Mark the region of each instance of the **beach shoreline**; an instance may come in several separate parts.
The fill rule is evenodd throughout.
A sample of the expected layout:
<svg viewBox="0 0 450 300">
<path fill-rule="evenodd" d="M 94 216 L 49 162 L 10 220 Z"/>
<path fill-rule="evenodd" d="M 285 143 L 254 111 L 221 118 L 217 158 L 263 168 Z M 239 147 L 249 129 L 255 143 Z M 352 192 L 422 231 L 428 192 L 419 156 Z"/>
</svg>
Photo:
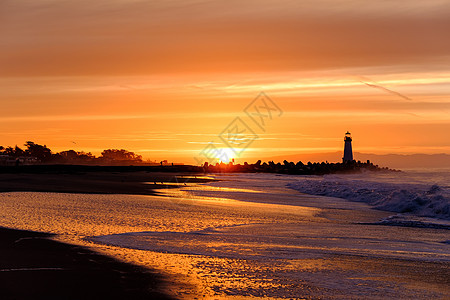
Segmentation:
<svg viewBox="0 0 450 300">
<path fill-rule="evenodd" d="M 150 289 L 180 299 L 204 298 L 209 299 L 283 298 L 292 297 L 348 299 L 348 295 L 363 299 L 378 299 L 382 296 L 403 299 L 414 297 L 418 299 L 442 298 L 449 294 L 446 282 L 448 277 L 446 235 L 442 229 L 389 226 L 377 226 L 376 222 L 391 213 L 374 210 L 365 203 L 352 202 L 341 199 L 306 195 L 285 187 L 294 177 L 285 176 L 238 174 L 215 175 L 214 179 L 197 174 L 131 172 L 98 173 L 93 172 L 81 174 L 11 174 L 0 179 L 3 190 L 14 182 L 27 192 L 1 192 L 0 208 L 3 213 L 2 225 L 12 228 L 54 233 L 53 236 L 40 233 L 15 243 L 9 240 L 9 248 L 28 242 L 42 242 L 49 239 L 60 244 L 47 244 L 36 251 L 33 245 L 22 244 L 22 256 L 27 257 L 35 254 L 48 255 L 46 249 L 65 245 L 74 249 L 96 253 L 108 261 L 93 259 L 108 268 L 110 259 L 121 262 L 136 272 L 149 272 L 161 280 Z M 30 281 L 36 272 L 58 273 L 66 270 L 50 258 L 48 264 L 30 266 L 40 270 L 5 271 L 4 277 L 16 272 L 31 272 Z M 182 186 L 180 190 L 153 191 L 148 184 L 152 179 L 155 186 L 162 188 Z M 117 282 L 116 273 L 105 270 L 105 284 Z M 87 264 L 79 273 L 91 274 L 103 266 L 91 265 Z M 206 185 L 185 184 L 181 180 L 212 181 Z M 134 292 L 154 281 L 150 280 L 136 282 Z M 84 275 L 70 279 L 80 287 L 84 285 Z M 3 265 L 1 269 L 30 269 L 28 264 L 24 267 Z M 47 190 L 35 192 L 40 182 Z M 61 285 L 61 291 L 71 291 L 71 287 Z M 47 281 L 51 283 L 55 274 L 48 274 Z M 119 280 L 133 278 L 132 272 Z M 0 231 L 0 243 L 7 241 Z M 24 280 L 8 279 L 19 284 Z M 122 290 L 129 290 L 125 281 Z M 73 260 L 77 253 L 67 255 Z M 16 261 L 22 257 L 16 252 Z M 116 296 L 125 300 L 129 296 Z"/>
<path fill-rule="evenodd" d="M 2 290 L 2 299 L 27 299 L 34 298 L 57 299 L 98 299 L 102 298 L 119 299 L 173 299 L 164 292 L 171 289 L 166 287 L 162 273 L 151 269 L 118 260 L 91 247 L 74 244 L 69 241 L 61 242 L 57 234 L 0 227 L 0 290 Z M 156 189 L 173 188 L 187 180 L 192 183 L 208 182 L 213 179 L 197 178 L 189 172 L 184 173 L 148 172 L 144 171 L 122 172 L 93 171 L 89 172 L 58 173 L 52 172 L 35 174 L 31 173 L 0 173 L 0 193 L 17 192 L 37 192 L 91 194 L 157 195 Z"/>
</svg>

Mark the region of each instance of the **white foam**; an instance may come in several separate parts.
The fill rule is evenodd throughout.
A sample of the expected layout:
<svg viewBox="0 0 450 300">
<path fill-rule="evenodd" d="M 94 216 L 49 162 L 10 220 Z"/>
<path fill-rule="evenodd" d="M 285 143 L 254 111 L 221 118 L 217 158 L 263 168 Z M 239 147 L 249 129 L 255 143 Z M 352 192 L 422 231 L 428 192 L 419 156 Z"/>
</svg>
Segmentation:
<svg viewBox="0 0 450 300">
<path fill-rule="evenodd" d="M 368 203 L 378 209 L 395 212 L 407 213 L 419 216 L 438 218 L 450 220 L 450 191 L 448 186 L 442 181 L 438 181 L 440 184 L 433 184 L 433 180 L 429 178 L 424 178 L 424 180 L 408 180 L 408 176 L 403 174 L 396 178 L 391 178 L 384 176 L 378 176 L 371 174 L 360 174 L 359 177 L 352 175 L 347 176 L 341 175 L 326 176 L 310 179 L 303 178 L 301 180 L 288 184 L 289 187 L 306 194 L 316 195 L 341 198 L 349 200 Z"/>
</svg>

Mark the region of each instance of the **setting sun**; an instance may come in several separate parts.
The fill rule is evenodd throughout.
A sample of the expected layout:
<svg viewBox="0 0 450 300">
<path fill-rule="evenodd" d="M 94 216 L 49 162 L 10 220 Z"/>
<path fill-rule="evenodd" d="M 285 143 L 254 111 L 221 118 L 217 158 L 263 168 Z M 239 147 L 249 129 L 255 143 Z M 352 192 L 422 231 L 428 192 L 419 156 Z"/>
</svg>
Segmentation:
<svg viewBox="0 0 450 300">
<path fill-rule="evenodd" d="M 340 160 L 341 134 L 350 129 L 356 138 L 355 151 L 367 154 L 427 154 L 450 153 L 450 128 L 449 105 L 450 83 L 449 56 L 450 46 L 446 30 L 449 26 L 448 6 L 441 1 L 409 1 L 406 8 L 389 2 L 354 5 L 350 2 L 320 1 L 321 6 L 309 1 L 260 1 L 256 7 L 252 1 L 229 3 L 225 1 L 100 1 L 98 5 L 79 5 L 77 1 L 47 1 L 43 4 L 21 0 L 2 2 L 2 39 L 9 46 L 0 48 L 1 125 L 0 134 L 2 146 L 22 145 L 31 138 L 55 151 L 73 150 L 90 152 L 96 155 L 109 148 L 126 149 L 142 155 L 144 159 L 196 164 L 195 155 L 238 116 L 259 138 L 244 152 L 234 156 L 226 149 L 225 153 L 237 160 L 277 159 L 281 156 L 326 153 L 335 153 L 333 160 Z M 274 111 L 267 111 L 249 120 L 243 111 L 261 91 L 265 92 L 285 114 L 264 128 L 253 121 Z"/>
<path fill-rule="evenodd" d="M 219 151 L 220 155 L 218 155 L 214 158 L 216 158 L 218 162 L 228 163 L 230 162 L 234 162 L 234 161 L 236 154 L 231 148 L 219 148 Z"/>
</svg>

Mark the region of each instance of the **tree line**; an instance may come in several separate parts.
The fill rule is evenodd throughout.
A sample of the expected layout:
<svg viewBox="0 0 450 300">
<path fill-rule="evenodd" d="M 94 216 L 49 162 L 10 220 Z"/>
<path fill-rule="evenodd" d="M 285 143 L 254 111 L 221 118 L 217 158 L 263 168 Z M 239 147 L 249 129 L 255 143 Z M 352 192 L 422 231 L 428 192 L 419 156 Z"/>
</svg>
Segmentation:
<svg viewBox="0 0 450 300">
<path fill-rule="evenodd" d="M 107 149 L 103 151 L 99 157 L 97 157 L 90 152 L 68 150 L 55 153 L 45 145 L 40 145 L 31 141 L 27 141 L 24 145 L 24 149 L 17 146 L 13 147 L 10 146 L 6 147 L 0 146 L 0 155 L 7 156 L 14 159 L 25 158 L 33 158 L 43 163 L 108 163 L 112 162 L 133 163 L 142 163 L 142 156 L 130 151 L 123 149 Z"/>
</svg>

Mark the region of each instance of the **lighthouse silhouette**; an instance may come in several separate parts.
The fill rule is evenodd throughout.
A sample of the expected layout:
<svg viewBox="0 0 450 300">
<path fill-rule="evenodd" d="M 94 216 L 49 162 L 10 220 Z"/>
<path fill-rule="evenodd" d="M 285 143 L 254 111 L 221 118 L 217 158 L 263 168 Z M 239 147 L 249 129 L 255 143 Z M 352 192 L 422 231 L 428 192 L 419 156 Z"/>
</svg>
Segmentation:
<svg viewBox="0 0 450 300">
<path fill-rule="evenodd" d="M 345 134 L 344 141 L 345 142 L 344 146 L 344 150 L 343 163 L 345 163 L 352 162 L 353 160 L 352 146 L 351 141 L 352 143 L 352 138 L 350 133 L 348 130 Z"/>
</svg>

